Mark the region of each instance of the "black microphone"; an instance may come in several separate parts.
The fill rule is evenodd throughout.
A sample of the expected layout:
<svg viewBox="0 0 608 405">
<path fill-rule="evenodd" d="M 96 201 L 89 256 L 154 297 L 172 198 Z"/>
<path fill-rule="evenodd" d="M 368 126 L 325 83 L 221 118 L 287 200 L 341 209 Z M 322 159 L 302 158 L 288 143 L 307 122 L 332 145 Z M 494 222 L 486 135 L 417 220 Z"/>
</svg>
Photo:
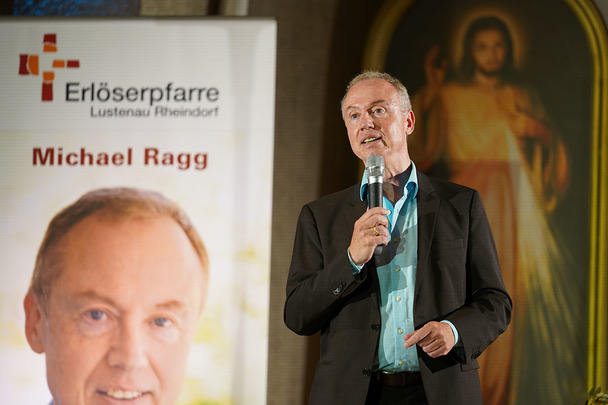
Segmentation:
<svg viewBox="0 0 608 405">
<path fill-rule="evenodd" d="M 383 178 L 385 169 L 384 160 L 381 155 L 370 155 L 366 161 L 366 169 L 368 178 L 367 199 L 369 208 L 379 207 L 383 207 Z M 374 254 L 381 254 L 383 246 L 381 245 L 375 247 Z"/>
</svg>

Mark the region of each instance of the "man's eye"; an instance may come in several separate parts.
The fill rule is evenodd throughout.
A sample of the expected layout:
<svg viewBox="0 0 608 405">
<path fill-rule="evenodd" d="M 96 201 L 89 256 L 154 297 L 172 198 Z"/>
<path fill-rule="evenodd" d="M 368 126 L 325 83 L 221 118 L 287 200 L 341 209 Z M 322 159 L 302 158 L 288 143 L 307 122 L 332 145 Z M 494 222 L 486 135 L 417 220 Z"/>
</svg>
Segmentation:
<svg viewBox="0 0 608 405">
<path fill-rule="evenodd" d="M 384 111 L 384 109 L 382 108 L 377 108 L 373 110 L 374 114 L 379 115 L 377 114 L 382 114 Z"/>
<path fill-rule="evenodd" d="M 99 321 L 105 319 L 106 316 L 105 312 L 104 312 L 100 310 L 91 310 L 89 311 L 88 312 L 88 316 L 92 319 L 96 321 Z"/>
<path fill-rule="evenodd" d="M 78 327 L 83 336 L 90 337 L 98 336 L 111 330 L 115 325 L 111 312 L 107 312 L 103 310 L 95 309 L 86 310 L 77 322 Z"/>
<path fill-rule="evenodd" d="M 352 119 L 356 119 L 360 116 L 359 115 L 358 113 L 355 113 L 351 114 L 350 118 Z"/>
<path fill-rule="evenodd" d="M 171 326 L 172 323 L 170 319 L 162 317 L 158 317 L 160 318 L 154 318 L 154 321 L 153 321 L 156 326 L 162 327 L 166 327 Z"/>
</svg>

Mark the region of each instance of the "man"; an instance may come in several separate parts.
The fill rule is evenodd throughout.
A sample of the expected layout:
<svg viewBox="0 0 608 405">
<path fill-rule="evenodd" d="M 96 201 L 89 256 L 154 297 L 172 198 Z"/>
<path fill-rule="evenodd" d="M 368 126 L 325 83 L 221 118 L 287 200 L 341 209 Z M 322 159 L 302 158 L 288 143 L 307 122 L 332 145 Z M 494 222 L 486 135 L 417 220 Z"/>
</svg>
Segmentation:
<svg viewBox="0 0 608 405">
<path fill-rule="evenodd" d="M 564 284 L 559 273 L 571 271 L 563 262 L 565 247 L 559 245 L 549 221 L 550 215 L 568 188 L 570 168 L 565 147 L 535 91 L 518 83 L 514 60 L 514 46 L 508 26 L 496 16 L 484 16 L 473 21 L 468 28 L 463 43 L 463 55 L 457 80 L 445 81 L 448 66 L 439 56 L 437 47 L 431 48 L 425 62 L 426 84 L 413 98 L 414 110 L 421 116 L 409 147 L 420 169 L 425 171 L 440 167 L 450 180 L 476 189 L 480 192 L 492 227 L 506 286 L 515 304 L 513 327 L 480 358 L 484 405 L 502 405 L 514 400 L 517 390 L 516 377 L 526 375 L 518 370 L 512 371 L 513 358 L 517 356 L 515 348 L 544 348 L 549 354 L 542 357 L 543 369 L 577 370 L 570 358 L 561 354 L 578 345 L 571 335 L 578 329 L 573 322 L 575 312 L 570 309 L 577 300 L 565 298 L 574 292 Z M 531 373 L 525 377 L 547 402 L 561 401 L 566 395 L 564 388 L 571 386 L 577 375 L 561 380 L 522 364 L 523 371 Z M 534 342 L 523 331 L 524 320 L 536 330 Z M 556 327 L 564 332 L 554 335 Z M 525 354 L 520 354 L 519 358 L 531 358 Z"/>
<path fill-rule="evenodd" d="M 113 188 L 89 192 L 55 216 L 49 225 L 39 250 L 30 288 L 24 300 L 26 319 L 25 331 L 30 346 L 36 353 L 45 353 L 48 385 L 55 405 L 82 405 L 114 403 L 130 399 L 138 403 L 170 405 L 177 402 L 184 376 L 190 344 L 194 336 L 206 293 L 208 278 L 208 261 L 205 247 L 186 215 L 173 203 L 157 193 L 127 188 Z"/>
<path fill-rule="evenodd" d="M 365 163 L 369 155 L 383 155 L 386 168 L 384 179 L 384 207 L 366 209 L 366 173 L 361 183 L 303 206 L 298 223 L 291 266 L 287 282 L 287 296 L 284 315 L 286 325 L 296 333 L 307 336 L 321 331 L 321 354 L 310 396 L 310 404 L 482 404 L 476 358 L 509 325 L 511 301 L 504 287 L 489 225 L 478 193 L 472 189 L 430 178 L 418 171 L 409 157 L 407 139 L 414 129 L 415 119 L 406 90 L 398 80 L 384 73 L 365 72 L 352 80 L 342 101 L 342 113 L 353 153 Z M 377 245 L 384 245 L 381 255 L 373 255 Z"/>
</svg>

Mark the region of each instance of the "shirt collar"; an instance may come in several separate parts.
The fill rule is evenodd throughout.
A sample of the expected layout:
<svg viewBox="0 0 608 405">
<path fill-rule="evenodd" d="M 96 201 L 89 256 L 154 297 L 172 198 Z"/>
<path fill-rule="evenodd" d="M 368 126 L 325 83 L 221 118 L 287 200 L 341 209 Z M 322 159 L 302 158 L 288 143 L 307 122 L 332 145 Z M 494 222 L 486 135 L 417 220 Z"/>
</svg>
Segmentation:
<svg viewBox="0 0 608 405">
<path fill-rule="evenodd" d="M 418 190 L 418 186 L 417 171 L 414 162 L 410 160 L 411 164 L 408 170 L 412 169 L 411 170 L 408 180 L 404 187 L 403 193 L 404 197 L 408 198 L 412 198 L 416 197 Z M 367 197 L 368 177 L 367 171 L 364 170 L 361 182 L 360 189 L 360 197 L 361 201 L 365 201 Z"/>
</svg>

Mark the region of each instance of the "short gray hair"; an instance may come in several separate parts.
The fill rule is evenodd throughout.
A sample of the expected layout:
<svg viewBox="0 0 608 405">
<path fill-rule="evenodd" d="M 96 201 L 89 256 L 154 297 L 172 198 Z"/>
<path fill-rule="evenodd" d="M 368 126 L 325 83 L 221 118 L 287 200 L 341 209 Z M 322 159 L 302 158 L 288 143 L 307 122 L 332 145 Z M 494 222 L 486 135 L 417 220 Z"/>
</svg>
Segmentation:
<svg viewBox="0 0 608 405">
<path fill-rule="evenodd" d="M 95 189 L 85 194 L 76 201 L 62 210 L 51 220 L 38 252 L 30 288 L 36 298 L 43 307 L 47 304 L 53 282 L 59 277 L 61 270 L 58 264 L 57 251 L 61 240 L 74 226 L 87 217 L 98 214 L 102 219 L 118 221 L 130 218 L 146 216 L 155 217 L 168 217 L 174 220 L 183 230 L 193 247 L 200 261 L 203 271 L 203 282 L 205 290 L 207 289 L 209 266 L 207 251 L 197 231 L 184 211 L 174 202 L 157 192 L 125 187 Z"/>
<path fill-rule="evenodd" d="M 411 101 L 407 89 L 401 82 L 401 81 L 387 73 L 371 70 L 366 70 L 354 77 L 349 83 L 340 104 L 341 112 L 343 111 L 343 104 L 348 93 L 353 86 L 361 82 L 368 80 L 380 79 L 389 83 L 397 90 L 403 112 L 411 111 Z"/>
</svg>

